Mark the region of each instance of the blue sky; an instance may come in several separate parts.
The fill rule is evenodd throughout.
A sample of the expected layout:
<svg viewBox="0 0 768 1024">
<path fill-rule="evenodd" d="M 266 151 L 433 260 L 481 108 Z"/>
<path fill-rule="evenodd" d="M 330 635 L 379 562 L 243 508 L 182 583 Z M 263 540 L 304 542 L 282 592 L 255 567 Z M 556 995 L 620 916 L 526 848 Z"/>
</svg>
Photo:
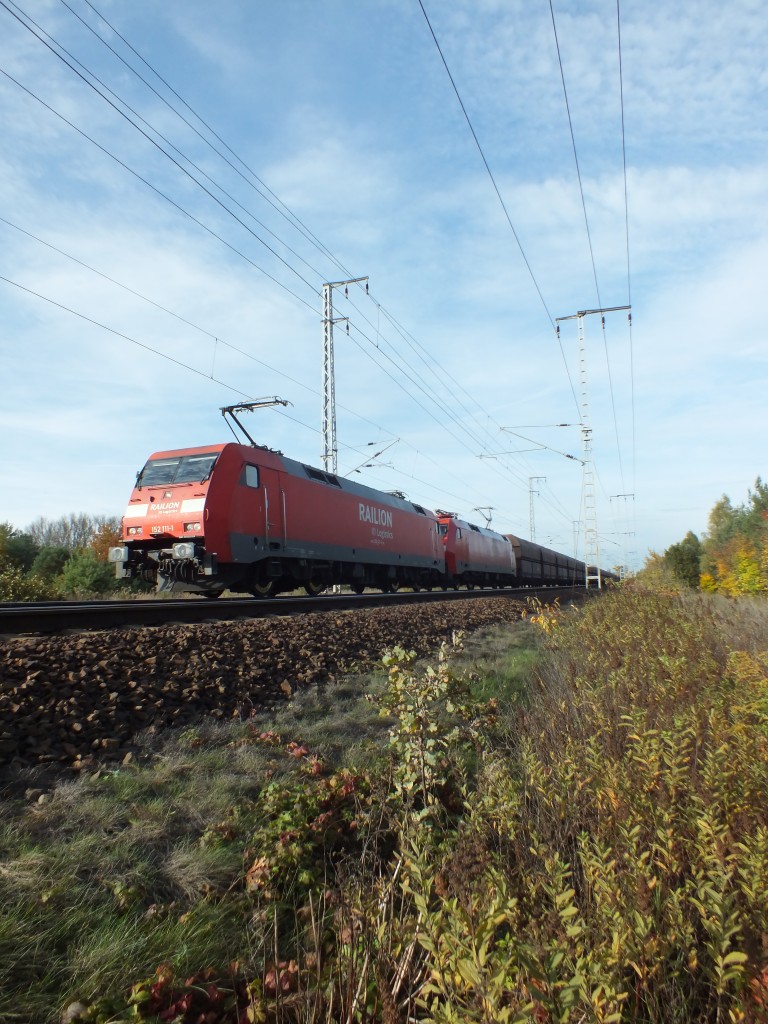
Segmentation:
<svg viewBox="0 0 768 1024">
<path fill-rule="evenodd" d="M 3 0 L 0 9 L 0 311 L 0 519 L 22 528 L 35 519 L 81 511 L 120 516 L 136 471 L 152 451 L 227 440 L 220 406 L 274 394 L 293 404 L 256 413 L 246 421 L 255 437 L 297 459 L 321 463 L 322 282 L 368 275 L 370 292 L 334 293 L 335 314 L 350 318 L 335 331 L 340 473 L 364 467 L 355 479 L 482 522 L 480 507 L 491 508 L 494 528 L 528 537 L 532 496 L 535 539 L 561 550 L 583 549 L 582 473 L 580 417 L 586 379 L 602 564 L 640 566 L 646 553 L 705 529 L 709 510 L 723 492 L 740 502 L 764 465 L 768 360 L 763 313 L 768 246 L 767 20 L 759 2 L 621 5 L 627 204 L 625 208 L 616 0 L 552 1 L 583 192 L 582 203 L 549 4 L 492 0 L 423 0 L 427 14 L 504 203 L 494 190 L 418 0 L 241 3 Z M 623 313 L 585 318 L 585 377 L 575 321 L 563 322 L 559 344 L 551 321 L 587 309 L 626 305 L 632 295 L 632 336 Z M 81 72 L 77 74 L 27 28 L 32 28 Z"/>
</svg>

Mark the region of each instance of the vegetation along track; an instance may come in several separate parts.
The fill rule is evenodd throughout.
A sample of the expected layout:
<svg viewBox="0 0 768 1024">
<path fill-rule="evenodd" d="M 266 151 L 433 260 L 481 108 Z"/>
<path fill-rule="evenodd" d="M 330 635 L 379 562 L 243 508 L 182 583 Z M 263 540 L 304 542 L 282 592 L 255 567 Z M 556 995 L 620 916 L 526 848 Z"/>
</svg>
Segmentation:
<svg viewBox="0 0 768 1024">
<path fill-rule="evenodd" d="M 142 732 L 188 725 L 205 714 L 222 720 L 268 709 L 289 698 L 297 687 L 331 684 L 339 673 L 373 665 L 386 648 L 397 644 L 425 655 L 456 630 L 468 631 L 522 617 L 526 602 L 505 595 L 463 600 L 286 617 L 124 629 L 111 631 L 10 638 L 0 648 L 0 783 L 4 785 L 23 776 L 28 767 L 46 765 L 55 771 L 79 771 L 105 760 L 124 759 L 135 751 L 135 737 Z"/>
</svg>

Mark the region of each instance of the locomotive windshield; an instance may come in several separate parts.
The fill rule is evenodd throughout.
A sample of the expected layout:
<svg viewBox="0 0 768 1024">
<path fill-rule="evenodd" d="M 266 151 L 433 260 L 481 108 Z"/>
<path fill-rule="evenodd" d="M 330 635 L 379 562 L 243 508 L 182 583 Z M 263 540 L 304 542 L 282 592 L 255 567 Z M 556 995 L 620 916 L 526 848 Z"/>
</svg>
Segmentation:
<svg viewBox="0 0 768 1024">
<path fill-rule="evenodd" d="M 155 459 L 148 462 L 137 476 L 137 487 L 154 486 L 160 486 L 193 482 L 202 482 L 210 476 L 219 452 L 192 455 L 186 455 Z"/>
</svg>

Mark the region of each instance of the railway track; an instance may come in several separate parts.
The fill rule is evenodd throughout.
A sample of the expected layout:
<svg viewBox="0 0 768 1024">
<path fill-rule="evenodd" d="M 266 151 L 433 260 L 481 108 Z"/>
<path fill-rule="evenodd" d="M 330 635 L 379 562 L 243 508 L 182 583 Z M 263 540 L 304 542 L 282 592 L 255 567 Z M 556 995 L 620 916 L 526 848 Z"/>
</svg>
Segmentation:
<svg viewBox="0 0 768 1024">
<path fill-rule="evenodd" d="M 79 606 L 90 615 L 83 630 L 63 629 L 61 618 L 54 623 L 59 632 L 39 633 L 40 619 L 57 610 L 54 604 L 37 607 L 36 632 L 2 638 L 0 652 L 0 797 L 5 787 L 24 786 L 25 771 L 35 766 L 46 773 L 77 772 L 136 755 L 167 729 L 192 728 L 203 720 L 224 721 L 261 716 L 307 687 L 329 688 L 348 673 L 364 673 L 379 664 L 383 650 L 398 645 L 425 658 L 454 636 L 517 621 L 525 611 L 525 597 L 537 591 L 486 591 L 367 596 L 353 604 L 343 595 L 312 599 L 263 601 L 181 602 L 182 610 L 165 607 L 169 602 L 136 602 L 132 605 L 160 604 L 164 606 L 165 625 L 93 629 L 92 607 Z M 179 622 L 179 614 L 188 608 L 224 615 L 228 605 L 229 621 Z M 243 617 L 241 604 L 262 618 Z M 19 606 L 0 609 L 0 613 L 16 612 L 17 630 Z"/>
<path fill-rule="evenodd" d="M 109 630 L 125 627 L 150 626 L 289 616 L 318 612 L 325 613 L 381 607 L 397 608 L 406 605 L 445 601 L 464 601 L 478 598 L 513 597 L 520 599 L 536 597 L 542 600 L 568 599 L 585 594 L 583 587 L 548 587 L 405 592 L 393 594 L 373 593 L 357 595 L 351 593 L 325 594 L 318 597 L 282 596 L 270 599 L 226 598 L 215 602 L 197 598 L 118 601 L 20 603 L 0 603 L 0 634 L 8 635 L 60 633 L 70 631 Z"/>
</svg>

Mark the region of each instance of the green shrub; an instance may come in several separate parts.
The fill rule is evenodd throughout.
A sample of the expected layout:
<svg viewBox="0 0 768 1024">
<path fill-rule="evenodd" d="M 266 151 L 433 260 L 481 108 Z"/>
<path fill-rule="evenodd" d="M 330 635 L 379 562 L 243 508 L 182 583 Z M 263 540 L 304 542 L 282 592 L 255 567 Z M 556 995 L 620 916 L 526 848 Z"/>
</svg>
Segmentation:
<svg viewBox="0 0 768 1024">
<path fill-rule="evenodd" d="M 52 589 L 48 581 L 34 574 L 25 574 L 19 567 L 10 566 L 0 570 L 0 600 L 10 602 L 47 600 L 53 597 Z"/>
<path fill-rule="evenodd" d="M 112 591 L 115 586 L 114 568 L 110 564 L 100 561 L 89 548 L 84 551 L 75 553 L 67 561 L 60 575 L 56 578 L 55 585 L 58 592 L 65 597 L 76 596 L 103 595 Z"/>
<path fill-rule="evenodd" d="M 30 572 L 35 575 L 49 582 L 53 581 L 63 570 L 72 553 L 71 551 L 63 547 L 47 545 L 39 549 L 32 564 Z"/>
</svg>

